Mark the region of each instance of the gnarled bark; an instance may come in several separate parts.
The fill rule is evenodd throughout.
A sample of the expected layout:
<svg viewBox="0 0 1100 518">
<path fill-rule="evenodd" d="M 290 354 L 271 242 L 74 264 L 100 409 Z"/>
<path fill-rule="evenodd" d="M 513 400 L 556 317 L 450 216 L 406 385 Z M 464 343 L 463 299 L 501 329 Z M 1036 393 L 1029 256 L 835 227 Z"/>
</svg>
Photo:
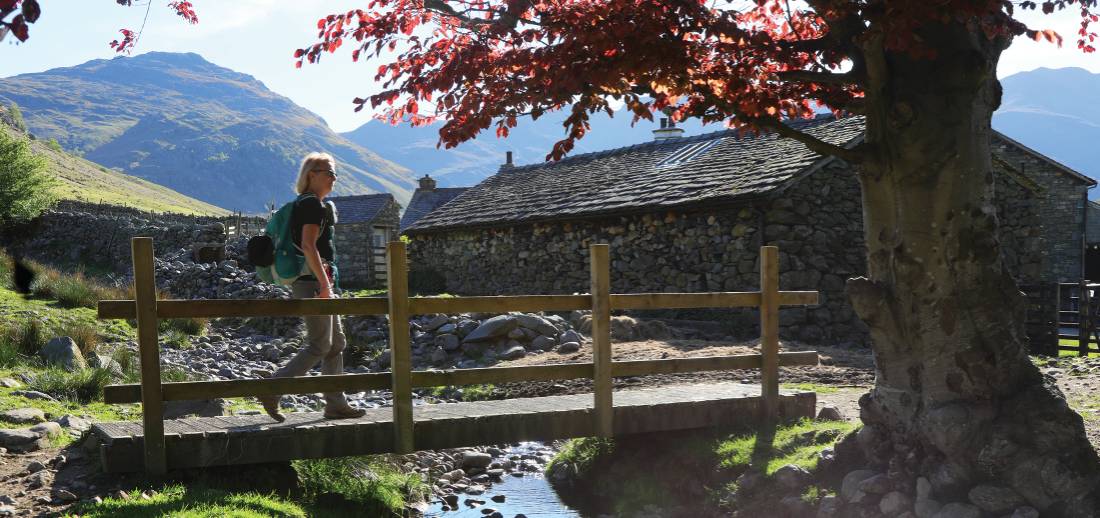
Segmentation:
<svg viewBox="0 0 1100 518">
<path fill-rule="evenodd" d="M 991 116 L 1000 103 L 1000 87 L 995 75 L 998 58 L 1008 41 L 992 40 L 961 25 L 928 28 L 920 36 L 937 54 L 935 59 L 911 59 L 907 54 L 884 50 L 880 40 L 867 40 L 867 141 L 874 154 L 861 169 L 869 276 L 848 281 L 848 290 L 855 309 L 870 329 L 876 362 L 876 387 L 860 401 L 863 421 L 877 435 L 890 438 L 878 459 L 896 473 L 928 477 L 940 497 L 966 501 L 966 492 L 979 482 L 1012 488 L 1046 516 L 1094 516 L 1099 508 L 1100 462 L 1087 440 L 1082 422 L 1050 379 L 1045 379 L 1025 354 L 1024 299 L 1003 264 L 997 239 L 990 152 Z"/>
</svg>

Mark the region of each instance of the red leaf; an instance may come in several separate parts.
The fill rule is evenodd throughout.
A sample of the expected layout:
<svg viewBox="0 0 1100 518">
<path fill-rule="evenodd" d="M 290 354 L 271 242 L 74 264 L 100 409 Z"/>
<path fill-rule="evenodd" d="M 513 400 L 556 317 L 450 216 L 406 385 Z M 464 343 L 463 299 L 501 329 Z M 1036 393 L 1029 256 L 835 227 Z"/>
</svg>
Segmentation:
<svg viewBox="0 0 1100 518">
<path fill-rule="evenodd" d="M 37 21 L 41 13 L 41 10 L 37 0 L 24 0 L 22 7 L 22 13 L 27 23 L 33 23 Z"/>
</svg>

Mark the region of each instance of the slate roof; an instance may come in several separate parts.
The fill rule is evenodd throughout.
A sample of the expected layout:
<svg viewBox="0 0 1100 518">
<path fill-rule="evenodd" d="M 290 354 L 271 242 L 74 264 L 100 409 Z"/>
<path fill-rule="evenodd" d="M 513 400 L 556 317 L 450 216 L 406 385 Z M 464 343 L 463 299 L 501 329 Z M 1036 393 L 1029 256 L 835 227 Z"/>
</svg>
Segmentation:
<svg viewBox="0 0 1100 518">
<path fill-rule="evenodd" d="M 784 185 L 799 174 L 831 159 L 811 152 L 801 143 L 772 134 L 744 135 L 733 129 L 696 136 L 651 142 L 605 151 L 574 156 L 555 162 L 505 168 L 421 219 L 407 229 L 409 234 L 475 226 L 492 226 L 665 209 L 702 204 L 730 202 L 762 196 Z M 845 145 L 857 142 L 863 135 L 863 117 L 834 118 L 829 116 L 791 124 L 832 144 Z M 691 148 L 704 148 L 702 153 L 685 161 L 675 160 Z M 717 140 L 710 147 L 698 144 Z"/>
<path fill-rule="evenodd" d="M 391 203 L 397 202 L 391 193 L 330 197 L 325 199 L 334 203 L 336 207 L 338 224 L 366 223 L 375 219 L 383 209 Z"/>
<path fill-rule="evenodd" d="M 400 221 L 400 231 L 404 230 L 437 208 L 447 203 L 470 188 L 468 187 L 452 187 L 454 188 L 417 189 L 414 193 Z"/>
</svg>

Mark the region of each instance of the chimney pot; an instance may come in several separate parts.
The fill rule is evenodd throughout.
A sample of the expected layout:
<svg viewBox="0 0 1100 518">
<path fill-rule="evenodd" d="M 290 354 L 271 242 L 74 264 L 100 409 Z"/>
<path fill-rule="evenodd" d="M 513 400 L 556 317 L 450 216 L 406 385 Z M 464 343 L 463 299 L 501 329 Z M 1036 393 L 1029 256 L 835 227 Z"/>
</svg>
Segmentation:
<svg viewBox="0 0 1100 518">
<path fill-rule="evenodd" d="M 505 165 L 508 166 L 512 166 L 513 164 L 513 155 L 512 151 L 507 151 L 506 154 L 506 160 Z"/>
<path fill-rule="evenodd" d="M 436 181 L 427 174 L 425 176 L 419 179 L 419 189 L 424 190 L 435 190 L 436 186 Z"/>
<path fill-rule="evenodd" d="M 676 127 L 674 121 L 666 117 L 662 117 L 660 120 L 660 129 L 653 129 L 654 139 L 655 141 L 659 141 L 680 138 L 684 132 L 684 130 Z"/>
</svg>

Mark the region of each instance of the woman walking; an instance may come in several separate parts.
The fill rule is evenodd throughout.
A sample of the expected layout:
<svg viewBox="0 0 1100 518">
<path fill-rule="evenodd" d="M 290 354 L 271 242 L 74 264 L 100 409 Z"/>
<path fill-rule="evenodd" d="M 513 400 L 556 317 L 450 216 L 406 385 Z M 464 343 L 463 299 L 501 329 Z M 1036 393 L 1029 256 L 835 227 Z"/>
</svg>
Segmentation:
<svg viewBox="0 0 1100 518">
<path fill-rule="evenodd" d="M 332 263 L 334 259 L 333 235 L 336 218 L 335 210 L 331 202 L 325 203 L 324 199 L 332 190 L 337 177 L 334 158 L 326 153 L 311 153 L 303 159 L 295 186 L 298 196 L 290 221 L 294 242 L 310 271 L 291 284 L 294 298 L 334 298 Z M 303 376 L 320 361 L 323 375 L 343 374 L 343 354 L 346 342 L 339 315 L 324 316 L 305 316 L 307 332 L 307 346 L 299 351 L 287 364 L 275 372 L 272 377 Z M 325 402 L 324 417 L 330 419 L 353 418 L 364 416 L 365 410 L 352 408 L 341 391 L 324 394 Z M 267 414 L 280 423 L 286 418 L 279 410 L 280 396 L 265 396 L 259 398 Z"/>
</svg>

